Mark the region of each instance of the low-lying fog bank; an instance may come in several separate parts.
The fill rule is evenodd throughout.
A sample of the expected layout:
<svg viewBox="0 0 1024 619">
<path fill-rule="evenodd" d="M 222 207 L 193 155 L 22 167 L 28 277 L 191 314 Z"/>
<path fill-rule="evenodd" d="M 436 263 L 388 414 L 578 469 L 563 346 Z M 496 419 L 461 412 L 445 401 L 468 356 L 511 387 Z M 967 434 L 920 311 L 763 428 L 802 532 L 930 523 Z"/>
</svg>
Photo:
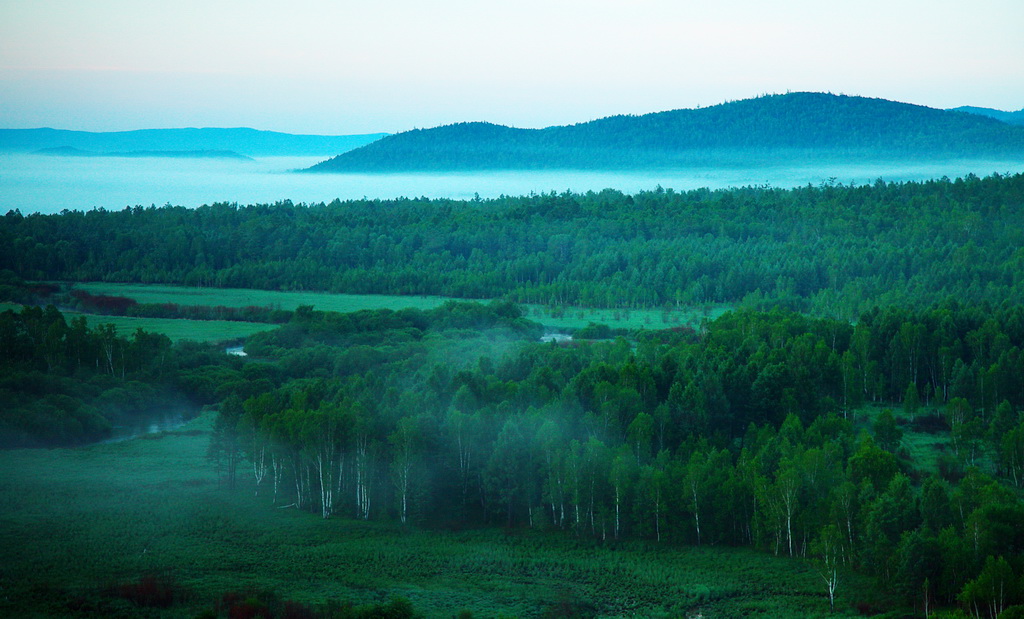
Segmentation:
<svg viewBox="0 0 1024 619">
<path fill-rule="evenodd" d="M 126 206 L 171 204 L 192 207 L 218 202 L 269 203 L 287 199 L 297 203 L 329 202 L 334 199 L 420 197 L 466 199 L 571 190 L 577 192 L 610 188 L 630 193 L 662 187 L 685 190 L 703 187 L 716 188 L 766 184 L 781 188 L 823 183 L 866 184 L 881 178 L 887 181 L 912 181 L 936 178 L 1024 172 L 1024 161 L 967 160 L 898 164 L 834 164 L 740 168 L 609 172 L 560 170 L 448 173 L 358 174 L 292 174 L 293 170 L 316 164 L 318 157 L 269 157 L 252 161 L 218 160 L 48 157 L 0 154 L 0 214 L 18 208 L 23 213 L 58 213 L 64 210 L 88 210 L 96 206 L 118 211 Z"/>
</svg>

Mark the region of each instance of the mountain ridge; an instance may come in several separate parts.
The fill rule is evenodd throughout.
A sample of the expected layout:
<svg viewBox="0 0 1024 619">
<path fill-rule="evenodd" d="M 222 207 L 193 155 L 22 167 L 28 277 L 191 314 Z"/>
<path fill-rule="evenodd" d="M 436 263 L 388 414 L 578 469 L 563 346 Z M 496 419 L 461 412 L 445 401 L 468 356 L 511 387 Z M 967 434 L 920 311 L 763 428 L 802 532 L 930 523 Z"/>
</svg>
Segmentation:
<svg viewBox="0 0 1024 619">
<path fill-rule="evenodd" d="M 833 157 L 847 161 L 928 159 L 952 157 L 1024 156 L 1024 130 L 988 117 L 886 100 L 821 93 L 791 93 L 734 101 L 703 108 L 674 110 L 641 115 L 619 115 L 571 125 L 521 130 L 485 122 L 460 123 L 394 134 L 311 167 L 310 172 L 368 172 L 503 169 L 605 169 L 741 165 Z"/>
<path fill-rule="evenodd" d="M 237 128 L 193 128 L 151 129 L 111 132 L 89 132 L 47 128 L 25 129 L 0 129 L 0 152 L 17 152 L 28 153 L 45 149 L 68 148 L 96 152 L 117 152 L 230 151 L 248 156 L 296 155 L 331 156 L 369 143 L 388 134 L 382 133 L 335 136 L 292 134 L 241 127 Z"/>
<path fill-rule="evenodd" d="M 951 108 L 951 111 L 955 111 L 991 117 L 1006 123 L 1016 125 L 1024 125 L 1024 109 L 1013 111 L 1007 111 L 990 108 L 971 106 L 961 106 L 956 108 Z"/>
<path fill-rule="evenodd" d="M 194 150 L 152 151 L 103 152 L 89 151 L 67 146 L 40 149 L 31 153 L 35 155 L 63 157 L 132 158 L 171 158 L 194 159 L 232 159 L 254 161 L 251 157 L 239 154 L 233 151 L 221 150 Z"/>
</svg>

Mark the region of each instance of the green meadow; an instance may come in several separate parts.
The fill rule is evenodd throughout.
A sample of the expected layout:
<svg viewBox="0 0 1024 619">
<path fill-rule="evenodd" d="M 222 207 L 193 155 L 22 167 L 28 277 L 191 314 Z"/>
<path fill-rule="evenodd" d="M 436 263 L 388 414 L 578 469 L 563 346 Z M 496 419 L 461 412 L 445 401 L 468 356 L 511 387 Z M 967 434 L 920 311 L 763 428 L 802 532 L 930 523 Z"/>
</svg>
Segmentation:
<svg viewBox="0 0 1024 619">
<path fill-rule="evenodd" d="M 434 296 L 359 295 L 325 293 L 196 287 L 93 282 L 89 283 L 76 283 L 75 287 L 93 294 L 130 297 L 140 303 L 175 303 L 181 305 L 222 306 L 228 307 L 265 306 L 285 310 L 293 310 L 300 306 L 310 305 L 319 310 L 345 313 L 369 309 L 403 309 L 408 308 L 431 309 L 444 303 L 449 298 Z"/>
<path fill-rule="evenodd" d="M 401 595 L 424 617 L 452 617 L 467 609 L 476 617 L 504 617 L 579 616 L 623 617 L 830 616 L 823 583 L 809 563 L 748 550 L 718 547 L 675 547 L 644 543 L 615 544 L 575 538 L 571 534 L 522 529 L 430 530 L 334 517 L 328 520 L 292 508 L 272 509 L 266 491 L 257 496 L 249 482 L 232 491 L 220 486 L 214 470 L 205 458 L 214 415 L 207 413 L 176 430 L 120 442 L 73 449 L 0 451 L 0 466 L 8 473 L 0 478 L 0 542 L 5 559 L 0 567 L 0 616 L 117 616 L 194 617 L 213 608 L 226 593 L 272 596 L 313 607 L 331 601 L 357 604 L 380 603 Z M 169 608 L 143 608 L 117 592 L 150 577 L 174 591 L 174 602 Z M 840 586 L 836 613 L 852 615 L 854 603 L 872 603 L 868 580 L 849 574 Z"/>
<path fill-rule="evenodd" d="M 81 314 L 86 317 L 88 325 L 92 328 L 99 324 L 113 324 L 121 336 L 130 337 L 135 330 L 140 328 L 147 332 L 166 334 L 172 341 L 192 340 L 200 342 L 216 342 L 242 339 L 255 333 L 276 328 L 274 324 L 219 320 L 202 320 L 134 317 Z M 65 312 L 69 320 L 80 314 Z"/>
<path fill-rule="evenodd" d="M 682 326 L 696 327 L 704 320 L 713 320 L 735 307 L 727 304 L 710 305 L 705 307 L 688 306 L 669 310 L 661 309 L 620 309 L 565 307 L 553 308 L 541 305 L 523 304 L 527 317 L 548 327 L 558 329 L 577 329 L 585 327 L 589 324 L 604 324 L 613 328 L 658 330 Z"/>
<path fill-rule="evenodd" d="M 859 430 L 871 431 L 883 411 L 887 410 L 891 412 L 902 435 L 900 446 L 915 469 L 924 475 L 940 475 L 940 462 L 945 458 L 950 459 L 955 451 L 950 431 L 947 427 L 933 428 L 930 432 L 926 426 L 922 428 L 915 426 L 915 419 L 942 417 L 944 413 L 940 407 L 923 406 L 913 418 L 902 410 L 889 407 L 871 405 L 852 411 L 852 419 Z M 995 470 L 992 454 L 986 449 L 980 449 L 977 463 L 988 465 L 986 470 Z"/>
<path fill-rule="evenodd" d="M 302 305 L 310 305 L 319 310 L 345 313 L 363 310 L 412 308 L 426 310 L 440 306 L 451 298 L 436 296 L 375 295 L 209 288 L 140 284 L 91 282 L 76 283 L 75 287 L 93 294 L 129 297 L 140 303 L 175 303 L 181 305 L 223 306 L 227 307 L 268 306 L 276 309 L 293 310 Z M 613 328 L 634 329 L 663 329 L 682 325 L 695 326 L 705 319 L 711 320 L 732 309 L 733 305 L 721 304 L 702 306 L 687 306 L 671 309 L 612 309 L 569 307 L 553 307 L 535 304 L 523 304 L 528 318 L 553 329 L 579 329 L 591 323 L 606 324 Z"/>
</svg>

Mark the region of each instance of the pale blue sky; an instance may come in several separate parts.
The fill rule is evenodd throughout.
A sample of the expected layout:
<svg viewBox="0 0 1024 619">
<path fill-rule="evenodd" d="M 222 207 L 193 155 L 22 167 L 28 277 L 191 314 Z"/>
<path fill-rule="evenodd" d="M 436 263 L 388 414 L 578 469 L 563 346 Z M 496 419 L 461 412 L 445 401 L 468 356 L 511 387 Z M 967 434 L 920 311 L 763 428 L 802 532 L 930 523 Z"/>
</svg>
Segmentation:
<svg viewBox="0 0 1024 619">
<path fill-rule="evenodd" d="M 1012 110 L 1024 108 L 1024 0 L 630 0 L 514 0 L 363 0 L 358 2 L 231 0 L 0 0 L 0 127 L 49 127 L 101 131 L 160 127 L 243 126 L 299 133 L 344 134 L 402 130 L 468 120 L 484 120 L 523 127 L 573 123 L 620 113 L 640 113 L 708 105 L 770 93 L 811 90 L 879 97 L 937 107 L 973 105 Z"/>
</svg>

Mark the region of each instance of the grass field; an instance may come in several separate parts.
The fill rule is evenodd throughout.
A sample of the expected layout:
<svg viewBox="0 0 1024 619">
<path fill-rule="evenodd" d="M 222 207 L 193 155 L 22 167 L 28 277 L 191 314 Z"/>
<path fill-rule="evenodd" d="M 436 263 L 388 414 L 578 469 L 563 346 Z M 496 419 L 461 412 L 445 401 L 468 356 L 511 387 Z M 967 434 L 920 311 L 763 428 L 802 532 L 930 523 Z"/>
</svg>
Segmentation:
<svg viewBox="0 0 1024 619">
<path fill-rule="evenodd" d="M 254 333 L 272 329 L 278 326 L 273 324 L 217 320 L 202 320 L 147 318 L 82 314 L 86 317 L 88 325 L 92 328 L 99 324 L 109 323 L 115 325 L 120 336 L 129 337 L 138 327 L 148 332 L 166 334 L 172 341 L 191 340 L 202 342 L 215 342 L 242 339 Z M 65 311 L 65 315 L 68 320 L 80 314 Z"/>
<path fill-rule="evenodd" d="M 5 560 L 0 564 L 0 616 L 115 616 L 192 617 L 211 607 L 225 592 L 271 590 L 280 598 L 313 605 L 329 600 L 357 603 L 382 602 L 397 594 L 406 598 L 426 617 L 452 617 L 467 608 L 477 617 L 539 617 L 560 603 L 591 611 L 590 616 L 715 617 L 750 615 L 786 617 L 829 616 L 824 587 L 808 564 L 739 548 L 676 548 L 636 543 L 615 548 L 564 534 L 517 530 L 426 531 L 393 524 L 322 518 L 292 509 L 276 509 L 246 486 L 232 492 L 221 488 L 204 458 L 213 417 L 207 413 L 177 430 L 118 443 L 63 450 L 0 451 L 0 541 Z M 111 592 L 148 574 L 175 585 L 181 591 L 171 609 L 140 609 Z M 838 614 L 854 614 L 852 603 L 872 597 L 870 584 L 852 575 L 843 579 L 837 605 Z"/>
<path fill-rule="evenodd" d="M 368 309 L 395 309 L 414 308 L 426 310 L 439 306 L 450 298 L 430 296 L 357 295 L 308 292 L 287 292 L 241 289 L 221 289 L 138 284 L 98 283 L 76 283 L 76 287 L 93 294 L 130 297 L 141 303 L 176 303 L 182 305 L 224 306 L 228 307 L 267 306 L 277 309 L 292 310 L 301 305 L 309 305 L 324 311 L 351 312 Z M 714 319 L 732 307 L 721 305 L 703 307 L 689 307 L 671 311 L 657 309 L 643 310 L 627 310 L 580 308 L 550 308 L 540 305 L 524 304 L 529 319 L 555 329 L 580 328 L 592 322 L 606 324 L 614 328 L 639 329 L 660 329 L 683 325 L 695 326 L 705 317 Z"/>
<path fill-rule="evenodd" d="M 444 297 L 422 296 L 357 295 L 308 292 L 292 292 L 240 289 L 205 288 L 140 284 L 96 283 L 78 283 L 74 286 L 93 294 L 130 297 L 140 303 L 176 303 L 182 305 L 223 306 L 227 307 L 268 306 L 276 309 L 293 310 L 302 305 L 310 305 L 319 310 L 345 313 L 368 309 L 402 309 L 406 308 L 431 309 L 439 306 L 449 299 Z"/>
<path fill-rule="evenodd" d="M 683 326 L 697 327 L 703 319 L 713 320 L 734 307 L 727 305 L 716 305 L 705 307 L 689 307 L 668 311 L 660 309 L 612 309 L 580 308 L 574 307 L 553 309 L 537 305 L 524 305 L 528 318 L 549 327 L 557 329 L 576 329 L 584 327 L 591 323 L 608 325 L 613 328 L 640 329 L 655 330 Z"/>
<path fill-rule="evenodd" d="M 954 452 L 952 437 L 948 429 L 932 432 L 920 431 L 914 428 L 913 420 L 902 410 L 877 406 L 865 406 L 854 412 L 854 418 L 859 428 L 870 430 L 880 414 L 885 410 L 890 410 L 903 434 L 901 444 L 918 470 L 925 475 L 939 474 L 940 468 L 939 463 L 941 458 Z M 929 406 L 922 406 L 915 417 L 920 418 L 933 415 L 943 416 L 941 409 Z M 976 463 L 989 473 L 994 473 L 990 454 L 982 454 Z"/>
</svg>

